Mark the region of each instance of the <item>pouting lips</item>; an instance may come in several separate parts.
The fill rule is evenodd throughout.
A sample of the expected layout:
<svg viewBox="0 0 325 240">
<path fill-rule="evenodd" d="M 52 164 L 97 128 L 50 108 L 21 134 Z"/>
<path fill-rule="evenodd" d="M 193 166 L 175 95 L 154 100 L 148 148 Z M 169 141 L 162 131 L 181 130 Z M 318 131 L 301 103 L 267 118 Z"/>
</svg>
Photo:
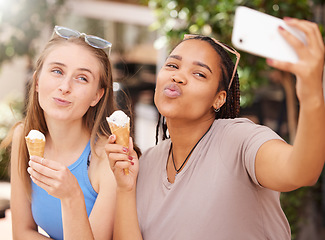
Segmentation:
<svg viewBox="0 0 325 240">
<path fill-rule="evenodd" d="M 71 102 L 60 98 L 53 98 L 56 103 L 60 105 L 65 106 L 71 104 Z"/>
<path fill-rule="evenodd" d="M 164 93 L 167 97 L 174 98 L 175 98 L 181 95 L 182 93 L 181 89 L 176 85 L 178 84 L 173 83 L 171 84 L 170 84 L 164 88 Z"/>
</svg>

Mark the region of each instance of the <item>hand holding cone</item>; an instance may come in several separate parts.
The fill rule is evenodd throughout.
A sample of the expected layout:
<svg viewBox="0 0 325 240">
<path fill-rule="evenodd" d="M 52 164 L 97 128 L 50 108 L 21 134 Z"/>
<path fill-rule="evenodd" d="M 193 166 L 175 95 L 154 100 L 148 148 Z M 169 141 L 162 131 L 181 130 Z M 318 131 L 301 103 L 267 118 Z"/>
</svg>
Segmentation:
<svg viewBox="0 0 325 240">
<path fill-rule="evenodd" d="M 106 118 L 112 133 L 116 136 L 116 143 L 123 146 L 127 148 L 129 147 L 130 126 L 130 119 L 123 111 L 119 110 L 114 112 L 111 116 Z M 127 176 L 129 173 L 129 169 L 125 168 L 124 172 Z"/>
</svg>

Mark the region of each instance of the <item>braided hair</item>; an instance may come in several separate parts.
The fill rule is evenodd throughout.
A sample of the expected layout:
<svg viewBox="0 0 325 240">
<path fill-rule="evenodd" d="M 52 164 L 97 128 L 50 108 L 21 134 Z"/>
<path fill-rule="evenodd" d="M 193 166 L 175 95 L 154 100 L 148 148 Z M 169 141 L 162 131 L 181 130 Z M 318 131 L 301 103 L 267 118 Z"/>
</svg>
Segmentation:
<svg viewBox="0 0 325 240">
<path fill-rule="evenodd" d="M 223 47 L 218 44 L 212 39 L 206 36 L 197 36 L 189 39 L 195 39 L 208 42 L 213 48 L 220 57 L 221 61 L 221 78 L 217 92 L 224 90 L 227 92 L 226 101 L 220 109 L 219 111 L 215 113 L 215 119 L 235 118 L 239 116 L 240 104 L 240 98 L 239 79 L 238 74 L 236 69 L 236 71 L 233 81 L 230 87 L 228 87 L 235 66 L 228 53 Z M 163 136 L 162 137 L 162 141 L 170 137 L 167 134 L 167 127 L 165 117 L 159 113 L 158 118 L 158 122 L 156 128 L 156 145 L 158 142 L 158 138 L 160 126 L 162 127 Z M 190 40 L 186 39 L 179 43 L 176 47 L 184 41 Z"/>
</svg>

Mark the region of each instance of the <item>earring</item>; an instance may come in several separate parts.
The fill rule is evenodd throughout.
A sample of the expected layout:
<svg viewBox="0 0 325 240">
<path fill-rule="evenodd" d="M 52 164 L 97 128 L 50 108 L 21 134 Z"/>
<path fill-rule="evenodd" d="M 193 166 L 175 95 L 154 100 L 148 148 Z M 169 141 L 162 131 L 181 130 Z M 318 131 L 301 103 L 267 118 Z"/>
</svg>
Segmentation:
<svg viewBox="0 0 325 240">
<path fill-rule="evenodd" d="M 216 109 L 213 110 L 216 112 L 216 113 L 220 111 L 220 108 Z"/>
</svg>

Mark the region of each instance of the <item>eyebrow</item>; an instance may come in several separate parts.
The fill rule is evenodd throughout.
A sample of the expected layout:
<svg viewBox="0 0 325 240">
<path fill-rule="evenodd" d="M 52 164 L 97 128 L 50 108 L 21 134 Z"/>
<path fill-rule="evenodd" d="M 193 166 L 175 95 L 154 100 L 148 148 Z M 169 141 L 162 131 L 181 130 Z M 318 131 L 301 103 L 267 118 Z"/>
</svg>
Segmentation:
<svg viewBox="0 0 325 240">
<path fill-rule="evenodd" d="M 182 60 L 182 57 L 178 55 L 170 55 L 166 58 L 168 59 L 169 58 L 173 58 L 178 60 Z"/>
<path fill-rule="evenodd" d="M 193 64 L 196 65 L 203 67 L 210 71 L 212 74 L 212 72 L 211 68 L 207 65 L 199 61 L 194 61 Z M 173 58 L 181 61 L 182 59 L 182 57 L 178 55 L 171 55 L 167 57 L 169 58 Z"/>
<path fill-rule="evenodd" d="M 197 61 L 195 61 L 194 64 L 205 68 L 208 69 L 212 74 L 212 71 L 209 66 L 201 62 Z"/>
<path fill-rule="evenodd" d="M 78 68 L 78 70 L 84 71 L 88 72 L 94 76 L 93 72 L 89 69 L 87 68 Z M 52 62 L 48 64 L 53 65 L 58 65 L 66 67 L 66 65 L 60 62 Z"/>
</svg>

